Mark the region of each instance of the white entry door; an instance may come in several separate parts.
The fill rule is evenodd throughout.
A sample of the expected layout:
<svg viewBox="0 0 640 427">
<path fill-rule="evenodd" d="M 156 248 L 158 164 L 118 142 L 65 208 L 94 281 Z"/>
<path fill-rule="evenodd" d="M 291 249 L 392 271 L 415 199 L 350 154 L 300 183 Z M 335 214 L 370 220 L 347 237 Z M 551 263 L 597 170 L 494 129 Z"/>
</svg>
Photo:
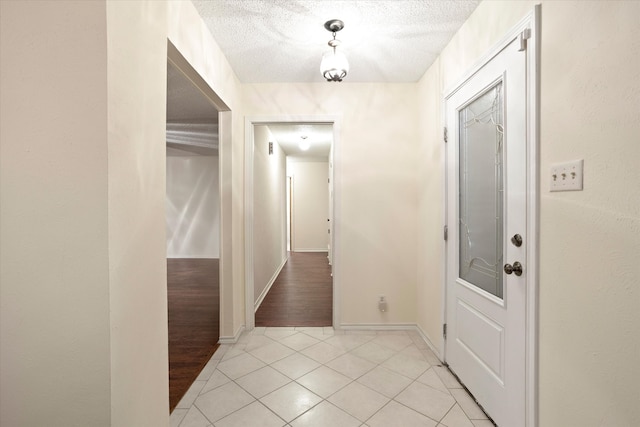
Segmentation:
<svg viewBox="0 0 640 427">
<path fill-rule="evenodd" d="M 525 425 L 527 287 L 527 240 L 533 237 L 527 235 L 527 58 L 522 41 L 516 37 L 446 98 L 447 154 L 447 222 L 448 226 L 446 300 L 446 362 L 498 426 L 516 427 Z"/>
</svg>

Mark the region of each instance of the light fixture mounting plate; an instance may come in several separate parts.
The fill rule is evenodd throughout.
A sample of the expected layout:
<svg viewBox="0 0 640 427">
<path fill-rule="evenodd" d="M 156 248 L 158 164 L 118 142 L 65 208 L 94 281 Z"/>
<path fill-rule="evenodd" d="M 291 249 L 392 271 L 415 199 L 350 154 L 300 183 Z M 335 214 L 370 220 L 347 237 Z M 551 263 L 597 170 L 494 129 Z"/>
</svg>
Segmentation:
<svg viewBox="0 0 640 427">
<path fill-rule="evenodd" d="M 343 29 L 344 27 L 344 22 L 338 19 L 334 19 L 327 21 L 324 25 L 325 29 L 331 32 L 337 32 Z"/>
</svg>

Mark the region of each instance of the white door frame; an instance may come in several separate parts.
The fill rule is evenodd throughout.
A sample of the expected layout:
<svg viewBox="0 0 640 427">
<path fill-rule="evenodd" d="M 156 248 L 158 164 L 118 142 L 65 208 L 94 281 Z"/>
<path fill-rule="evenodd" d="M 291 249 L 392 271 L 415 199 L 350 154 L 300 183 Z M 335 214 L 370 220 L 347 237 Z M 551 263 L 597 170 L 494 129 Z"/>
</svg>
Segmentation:
<svg viewBox="0 0 640 427">
<path fill-rule="evenodd" d="M 537 5 L 497 43 L 456 83 L 444 91 L 442 111 L 446 111 L 445 99 L 449 97 L 462 87 L 474 74 L 515 39 L 519 38 L 525 29 L 530 29 L 530 37 L 526 40 L 527 104 L 527 168 L 526 172 L 527 186 L 527 226 L 526 259 L 524 264 L 527 268 L 528 281 L 527 290 L 526 335 L 526 353 L 525 418 L 527 427 L 536 427 L 538 422 L 538 289 L 539 265 L 538 261 L 539 239 L 538 233 L 539 223 L 539 107 L 540 48 L 539 43 L 541 6 Z M 447 254 L 445 249 L 444 280 L 442 284 L 443 294 L 442 304 L 443 324 L 447 321 L 446 305 L 447 297 Z M 446 219 L 448 214 L 446 201 L 450 185 L 447 181 L 447 170 L 445 166 L 445 196 L 444 202 Z M 443 358 L 446 363 L 446 345 L 442 344 Z M 446 118 L 443 113 L 443 122 L 446 127 Z M 447 164 L 447 154 L 445 149 L 445 165 Z"/>
<path fill-rule="evenodd" d="M 245 326 L 247 330 L 251 330 L 255 327 L 254 282 L 254 241 L 253 237 L 254 203 L 254 125 L 290 124 L 331 124 L 333 128 L 333 142 L 330 161 L 333 165 L 333 175 L 332 179 L 334 191 L 333 216 L 333 234 L 330 238 L 334 257 L 334 262 L 332 267 L 333 281 L 333 326 L 339 329 L 340 321 L 340 294 L 339 290 L 340 278 L 339 254 L 340 248 L 340 223 L 341 203 L 338 194 L 341 180 L 340 171 L 340 146 L 339 141 L 341 117 L 333 115 L 278 115 L 274 116 L 250 116 L 245 118 L 245 171 L 244 175 L 245 189 L 244 197 L 245 239 Z"/>
</svg>

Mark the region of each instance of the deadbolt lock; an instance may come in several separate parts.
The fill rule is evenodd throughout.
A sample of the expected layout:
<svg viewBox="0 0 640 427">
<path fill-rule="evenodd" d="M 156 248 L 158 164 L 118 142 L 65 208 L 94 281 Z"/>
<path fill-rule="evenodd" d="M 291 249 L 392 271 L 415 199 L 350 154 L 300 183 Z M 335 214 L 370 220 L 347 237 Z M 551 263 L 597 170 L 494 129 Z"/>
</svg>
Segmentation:
<svg viewBox="0 0 640 427">
<path fill-rule="evenodd" d="M 522 236 L 518 234 L 515 234 L 511 239 L 511 241 L 514 246 L 519 247 L 522 245 L 523 241 Z"/>
<path fill-rule="evenodd" d="M 519 262 L 517 261 L 513 263 L 513 265 L 509 264 L 505 264 L 504 267 L 504 272 L 509 275 L 513 273 L 517 276 L 521 276 L 523 271 L 522 266 L 523 265 Z"/>
</svg>

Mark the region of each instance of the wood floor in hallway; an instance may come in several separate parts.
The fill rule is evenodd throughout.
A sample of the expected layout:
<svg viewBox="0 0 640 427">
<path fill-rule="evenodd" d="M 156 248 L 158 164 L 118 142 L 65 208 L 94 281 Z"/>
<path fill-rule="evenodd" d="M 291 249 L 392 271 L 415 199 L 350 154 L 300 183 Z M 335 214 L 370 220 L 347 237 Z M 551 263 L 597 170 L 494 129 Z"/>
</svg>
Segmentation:
<svg viewBox="0 0 640 427">
<path fill-rule="evenodd" d="M 333 283 L 331 271 L 326 252 L 311 253 L 305 252 L 291 252 L 285 265 L 256 313 L 255 320 L 256 326 L 332 326 Z"/>
<path fill-rule="evenodd" d="M 174 409 L 218 347 L 219 331 L 219 259 L 177 259 L 167 259 L 169 362 L 169 382 L 170 410 Z"/>
</svg>

